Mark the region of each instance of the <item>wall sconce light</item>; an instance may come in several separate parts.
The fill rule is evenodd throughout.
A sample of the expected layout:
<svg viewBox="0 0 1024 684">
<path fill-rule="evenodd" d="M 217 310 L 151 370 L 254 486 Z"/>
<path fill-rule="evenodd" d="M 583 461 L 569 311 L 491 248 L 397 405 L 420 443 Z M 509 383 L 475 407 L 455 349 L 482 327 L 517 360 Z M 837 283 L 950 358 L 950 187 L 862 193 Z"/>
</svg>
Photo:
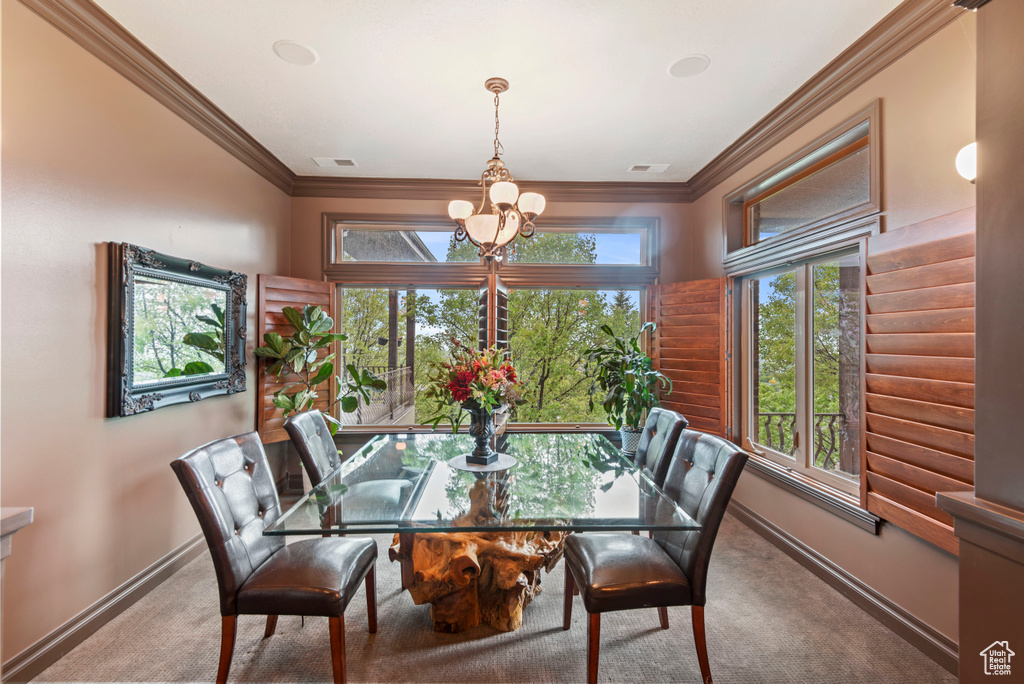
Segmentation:
<svg viewBox="0 0 1024 684">
<path fill-rule="evenodd" d="M 959 174 L 973 184 L 977 175 L 977 143 L 973 142 L 961 149 L 957 154 L 955 162 L 956 168 Z"/>
</svg>

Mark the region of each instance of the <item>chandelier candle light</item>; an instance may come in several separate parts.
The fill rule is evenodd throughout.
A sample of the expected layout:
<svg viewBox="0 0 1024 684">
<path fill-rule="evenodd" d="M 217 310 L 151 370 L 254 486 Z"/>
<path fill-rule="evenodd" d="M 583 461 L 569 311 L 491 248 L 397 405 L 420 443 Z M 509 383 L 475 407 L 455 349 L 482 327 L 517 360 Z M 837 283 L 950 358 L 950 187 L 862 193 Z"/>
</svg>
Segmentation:
<svg viewBox="0 0 1024 684">
<path fill-rule="evenodd" d="M 520 194 L 518 188 L 500 156 L 504 151 L 498 137 L 499 129 L 498 109 L 499 105 L 499 95 L 509 89 L 508 81 L 502 78 L 490 78 L 485 83 L 485 89 L 494 94 L 495 122 L 494 156 L 487 162 L 487 167 L 481 176 L 482 195 L 480 205 L 475 211 L 472 203 L 464 200 L 454 200 L 449 203 L 448 212 L 457 225 L 455 236 L 457 241 L 468 240 L 479 248 L 479 256 L 491 259 L 503 260 L 503 249 L 519 235 L 525 238 L 532 237 L 535 231 L 534 221 L 545 209 L 545 198 L 538 193 L 528 192 Z M 489 196 L 490 211 L 484 211 Z"/>
</svg>

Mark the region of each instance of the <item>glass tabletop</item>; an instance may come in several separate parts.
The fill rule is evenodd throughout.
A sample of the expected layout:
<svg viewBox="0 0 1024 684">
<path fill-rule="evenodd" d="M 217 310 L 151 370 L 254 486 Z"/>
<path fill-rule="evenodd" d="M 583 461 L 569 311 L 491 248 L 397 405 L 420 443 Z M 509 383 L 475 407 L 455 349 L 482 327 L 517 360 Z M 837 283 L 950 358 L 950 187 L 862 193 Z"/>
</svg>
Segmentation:
<svg viewBox="0 0 1024 684">
<path fill-rule="evenodd" d="M 659 530 L 699 529 L 699 525 L 603 436 L 596 433 L 507 433 L 496 437 L 496 449 L 517 461 L 508 469 L 489 472 L 464 471 L 464 455 L 472 450 L 474 442 L 468 435 L 434 434 L 377 435 L 264 531 L 268 535 L 352 534 L 406 532 L 554 530 L 574 531 Z"/>
</svg>

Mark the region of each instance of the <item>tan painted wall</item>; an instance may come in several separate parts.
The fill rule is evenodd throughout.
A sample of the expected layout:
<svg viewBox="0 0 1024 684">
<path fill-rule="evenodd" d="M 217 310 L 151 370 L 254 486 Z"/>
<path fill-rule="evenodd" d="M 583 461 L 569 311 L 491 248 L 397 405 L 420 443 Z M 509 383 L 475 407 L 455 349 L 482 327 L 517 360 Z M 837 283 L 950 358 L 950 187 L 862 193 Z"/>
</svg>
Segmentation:
<svg viewBox="0 0 1024 684">
<path fill-rule="evenodd" d="M 911 51 L 792 135 L 689 206 L 686 219 L 693 236 L 692 266 L 694 279 L 720 276 L 724 253 L 722 198 L 881 97 L 882 101 L 882 145 L 884 226 L 892 229 L 975 205 L 974 186 L 960 178 L 953 162 L 958 150 L 975 139 L 975 14 L 965 11 L 963 16 Z"/>
<path fill-rule="evenodd" d="M 205 441 L 253 429 L 254 391 L 126 418 L 104 419 L 107 241 L 126 241 L 249 274 L 249 331 L 254 329 L 255 277 L 257 272 L 287 273 L 290 198 L 14 0 L 3 0 L 2 299 L 2 505 L 35 506 L 35 523 L 18 534 L 5 567 L 2 659 L 6 661 L 198 533 L 199 526 L 168 464 L 174 458 Z"/>
<path fill-rule="evenodd" d="M 291 274 L 296 277 L 321 279 L 321 215 L 325 212 L 352 213 L 373 213 L 446 216 L 448 200 L 388 200 L 333 198 L 293 198 L 291 219 L 292 231 L 291 254 Z M 610 203 L 549 202 L 546 212 L 537 222 L 554 221 L 561 217 L 660 217 L 663 254 L 685 254 L 689 251 L 688 236 L 683 226 L 682 216 L 688 205 L 661 203 L 636 204 Z M 662 259 L 662 279 L 689 280 L 689 259 Z M 528 181 L 520 181 L 525 190 Z"/>
<path fill-rule="evenodd" d="M 882 98 L 883 205 L 887 230 L 975 205 L 974 186 L 958 176 L 953 163 L 958 149 L 974 140 L 975 78 L 975 15 L 968 12 L 883 71 L 807 125 L 691 205 L 685 218 L 692 234 L 692 278 L 720 277 L 724 248 L 722 198 L 877 99 Z M 889 524 L 875 537 L 753 475 L 745 472 L 735 492 L 735 498 L 837 564 L 943 634 L 957 639 L 957 558 Z"/>
</svg>

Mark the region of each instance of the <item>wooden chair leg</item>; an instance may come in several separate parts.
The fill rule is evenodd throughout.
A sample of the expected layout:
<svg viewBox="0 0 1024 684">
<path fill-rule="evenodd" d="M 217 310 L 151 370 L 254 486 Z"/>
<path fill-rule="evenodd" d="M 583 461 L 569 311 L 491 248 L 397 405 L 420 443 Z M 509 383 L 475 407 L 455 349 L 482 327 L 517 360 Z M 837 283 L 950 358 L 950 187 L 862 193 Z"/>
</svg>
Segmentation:
<svg viewBox="0 0 1024 684">
<path fill-rule="evenodd" d="M 660 607 L 658 608 L 660 623 L 662 629 L 669 629 L 669 624 L 667 607 Z"/>
<path fill-rule="evenodd" d="M 235 642 L 236 632 L 237 616 L 222 616 L 222 641 L 219 666 L 217 676 L 217 684 L 225 684 L 229 673 Z"/>
<path fill-rule="evenodd" d="M 704 622 L 704 610 L 703 606 L 695 606 L 692 606 L 692 616 L 694 637 L 703 684 L 712 684 L 712 679 L 707 651 Z"/>
<path fill-rule="evenodd" d="M 334 684 L 345 684 L 346 678 L 345 644 L 344 635 L 344 616 L 338 617 L 329 617 L 329 623 L 332 663 Z"/>
<path fill-rule="evenodd" d="M 274 634 L 275 632 L 278 619 L 278 615 L 268 615 L 265 629 L 264 638 L 268 638 Z"/>
<path fill-rule="evenodd" d="M 599 651 L 601 613 L 593 613 L 589 614 L 588 629 L 588 651 L 587 678 L 588 684 L 596 684 L 597 680 Z"/>
<path fill-rule="evenodd" d="M 575 582 L 571 572 L 567 564 L 564 569 L 565 571 L 565 581 L 563 626 L 563 630 L 569 630 L 571 625 L 571 618 L 573 597 L 576 589 Z"/>
<path fill-rule="evenodd" d="M 374 634 L 377 632 L 377 607 L 375 577 L 375 564 L 373 564 L 365 578 L 365 584 L 367 600 L 368 628 L 369 633 Z"/>
</svg>

